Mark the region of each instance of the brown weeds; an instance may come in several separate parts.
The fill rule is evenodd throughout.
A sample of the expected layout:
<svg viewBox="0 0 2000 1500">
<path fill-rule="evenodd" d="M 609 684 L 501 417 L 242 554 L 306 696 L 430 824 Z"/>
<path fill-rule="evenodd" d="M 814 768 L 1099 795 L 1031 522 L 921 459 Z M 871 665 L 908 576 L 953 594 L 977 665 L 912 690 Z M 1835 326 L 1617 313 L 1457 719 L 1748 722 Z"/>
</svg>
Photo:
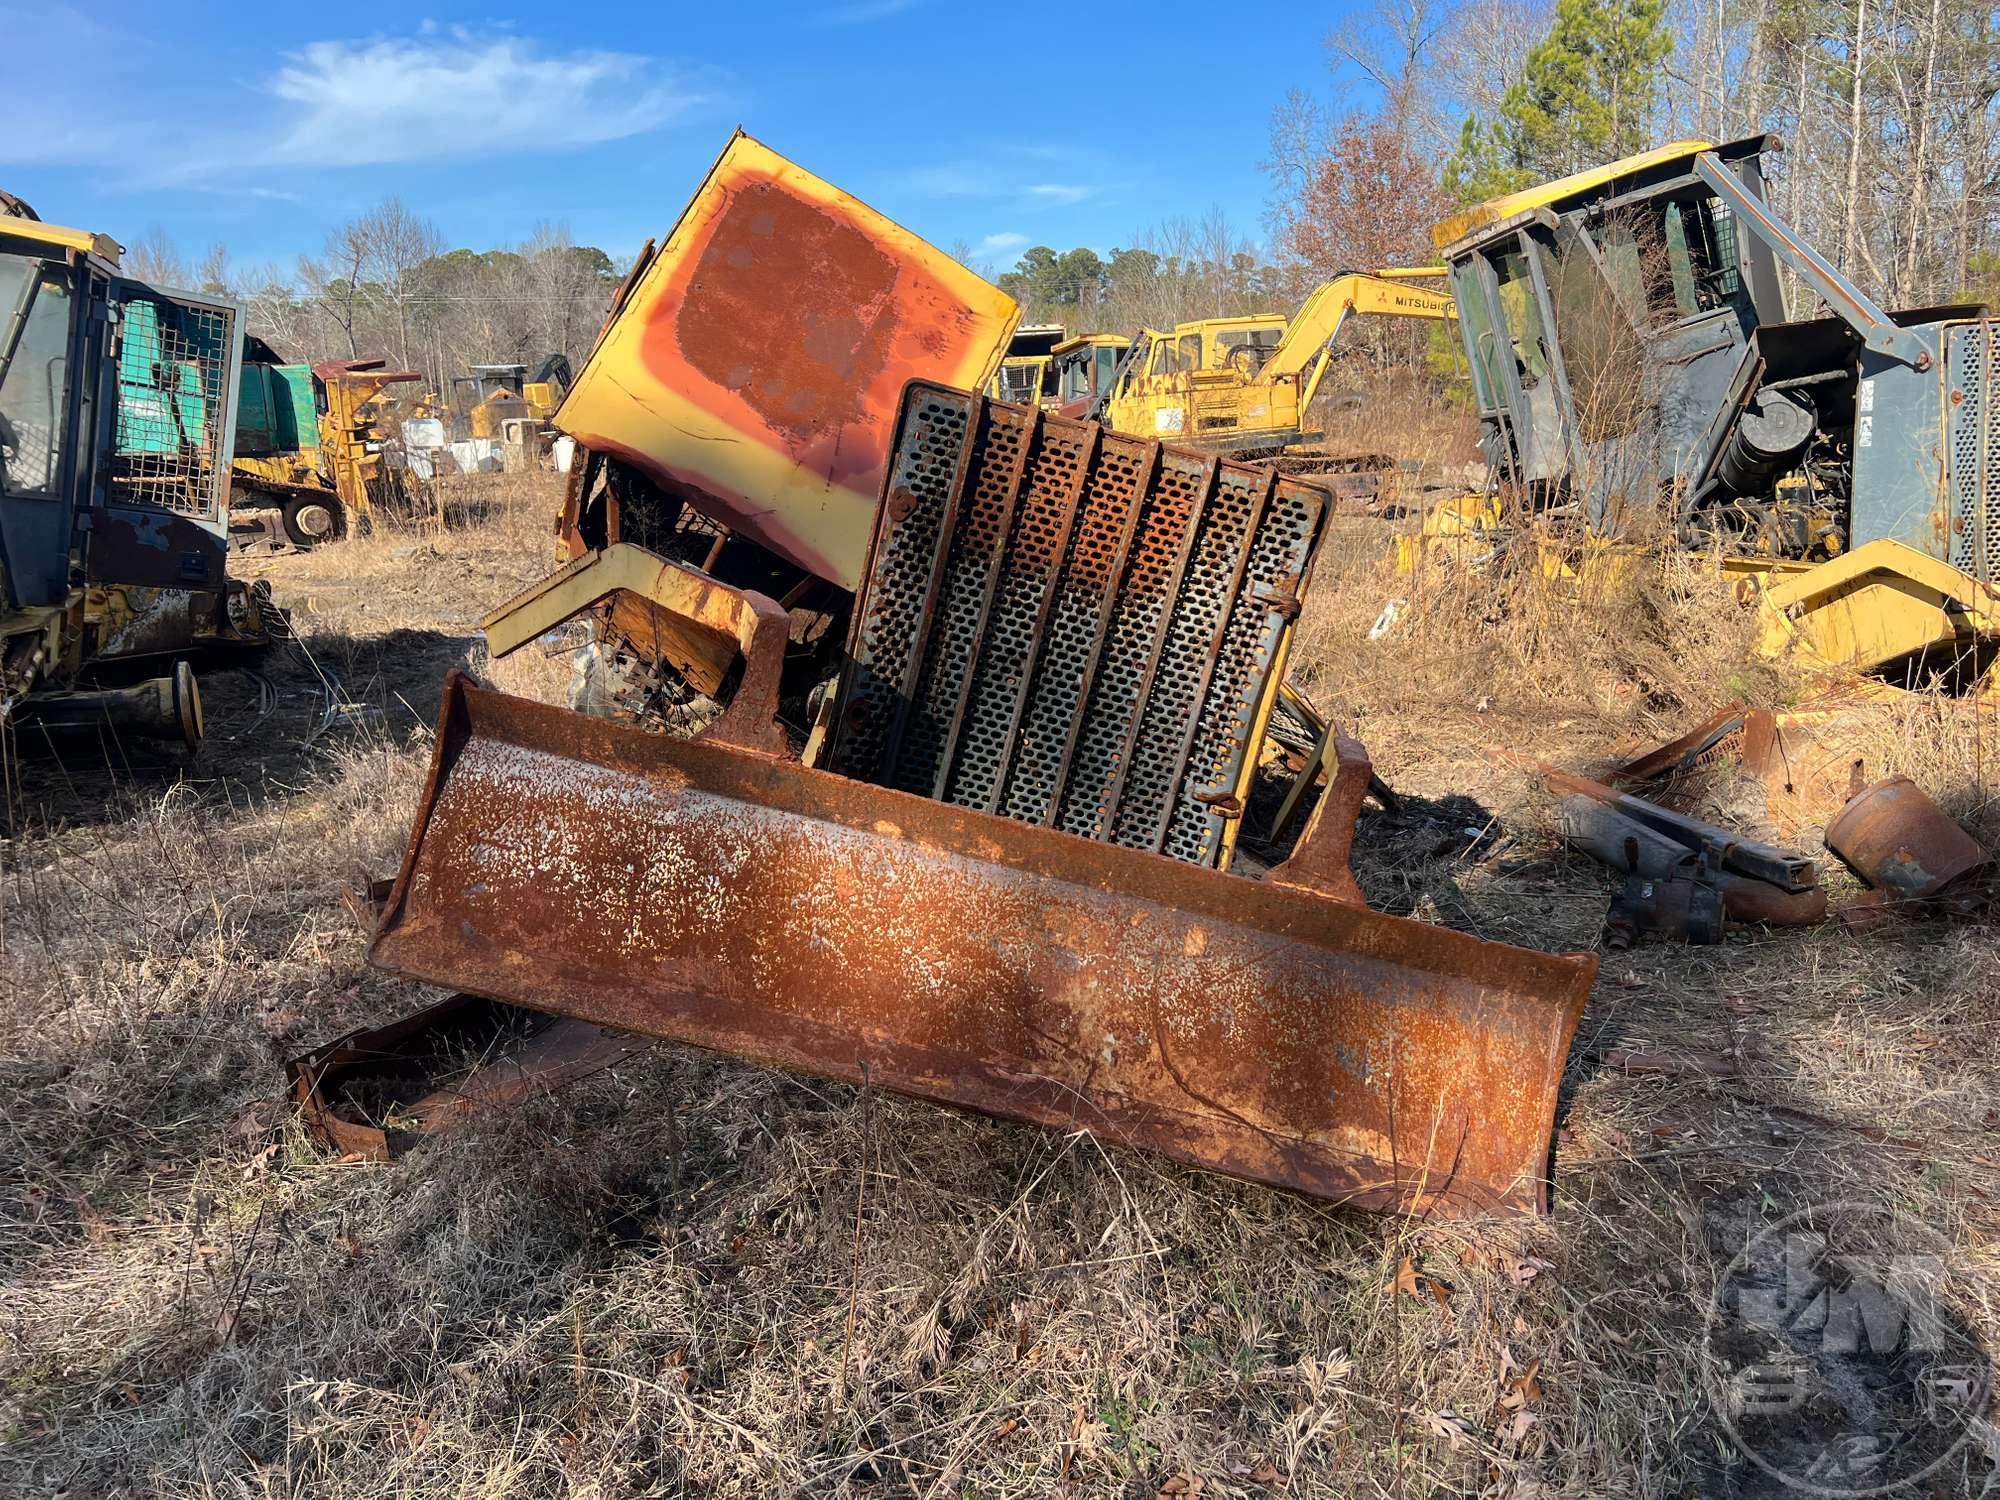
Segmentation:
<svg viewBox="0 0 2000 1500">
<path fill-rule="evenodd" d="M 1715 1492 L 1727 1466 L 1704 1382 L 1701 1315 L 1725 1257 L 1720 1226 L 1834 1195 L 1893 1199 L 1953 1237 L 1969 1271 L 1949 1292 L 1953 1317 L 1991 1337 L 1996 1289 L 1996 940 L 1988 925 L 1915 926 L 1859 938 L 1837 926 L 1702 949 L 1646 948 L 1608 961 L 1572 1056 L 1558 1141 L 1555 1214 L 1543 1223 L 1473 1226 L 1375 1220 L 1097 1145 L 670 1048 L 382 1166 L 329 1160 L 274 1108 L 280 1060 L 327 1036 L 409 1011 L 426 997 L 369 969 L 343 891 L 395 863 L 425 763 L 438 674 L 455 661 L 481 668 L 477 616 L 548 565 L 549 487 L 507 507 L 473 487 L 448 522 L 261 563 L 301 634 L 260 666 L 277 703 L 211 678 L 216 740 L 183 778 L 86 766 L 36 771 L 37 830 L 5 846 L 6 949 L 0 1038 L 0 1492 L 142 1496 L 285 1495 L 1674 1495 Z M 1344 521 L 1326 550 L 1301 639 L 1300 670 L 1322 704 L 1358 725 L 1386 779 L 1435 816 L 1415 835 L 1368 814 L 1360 870 L 1375 905 L 1555 949 L 1594 943 L 1610 881 L 1549 838 L 1529 779 L 1487 753 L 1522 750 L 1578 763 L 1744 691 L 1741 616 L 1697 567 L 1668 561 L 1575 608 L 1516 561 L 1487 578 L 1411 584 L 1386 568 L 1387 526 Z M 1870 763 L 1915 774 L 1994 841 L 1990 722 L 1939 702 L 1903 699 L 1867 720 Z M 1604 1060 L 1618 1046 L 1715 1049 L 1738 1062 L 1732 1078 L 1631 1076 Z M 564 665 L 529 648 L 523 678 L 558 692 Z M 1366 640 L 1389 597 L 1407 600 L 1399 627 Z"/>
</svg>

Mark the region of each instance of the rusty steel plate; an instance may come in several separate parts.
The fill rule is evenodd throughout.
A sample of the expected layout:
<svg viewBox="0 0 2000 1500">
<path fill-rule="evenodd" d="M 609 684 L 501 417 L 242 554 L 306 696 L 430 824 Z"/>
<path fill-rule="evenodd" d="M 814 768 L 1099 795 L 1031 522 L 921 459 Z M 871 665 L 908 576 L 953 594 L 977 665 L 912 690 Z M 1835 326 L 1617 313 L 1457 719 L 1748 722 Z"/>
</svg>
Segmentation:
<svg viewBox="0 0 2000 1500">
<path fill-rule="evenodd" d="M 723 152 L 657 254 L 638 272 L 553 420 L 593 452 L 618 455 L 705 514 L 813 574 L 851 589 L 858 585 L 903 386 L 918 377 L 977 388 L 997 365 L 1020 313 L 1013 301 L 967 268 L 875 211 L 739 131 Z"/>
<path fill-rule="evenodd" d="M 409 978 L 1058 1129 L 1079 1129 L 1233 1175 L 1372 1208 L 1451 1212 L 1530 1211 L 1543 1206 L 1558 1082 L 1597 959 L 1520 950 L 1327 898 L 925 800 L 708 740 L 680 741 L 479 688 L 456 672 L 447 681 L 433 764 L 402 869 L 369 954 L 372 964 Z"/>
</svg>

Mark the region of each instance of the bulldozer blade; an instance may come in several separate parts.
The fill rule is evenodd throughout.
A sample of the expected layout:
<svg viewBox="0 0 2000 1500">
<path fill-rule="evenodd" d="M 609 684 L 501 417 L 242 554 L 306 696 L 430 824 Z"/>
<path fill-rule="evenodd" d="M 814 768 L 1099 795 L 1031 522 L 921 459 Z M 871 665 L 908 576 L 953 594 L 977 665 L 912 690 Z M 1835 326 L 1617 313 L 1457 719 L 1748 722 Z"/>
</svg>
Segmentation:
<svg viewBox="0 0 2000 1500">
<path fill-rule="evenodd" d="M 429 776 L 404 862 L 369 953 L 377 967 L 420 981 L 1056 1129 L 1079 1130 L 1221 1172 L 1368 1208 L 1455 1215 L 1545 1209 L 1551 1133 L 1564 1060 L 1597 966 L 1593 956 L 1536 953 L 1381 914 L 1303 886 L 1260 882 L 880 788 L 711 738 L 682 741 L 497 693 L 451 674 Z"/>
</svg>

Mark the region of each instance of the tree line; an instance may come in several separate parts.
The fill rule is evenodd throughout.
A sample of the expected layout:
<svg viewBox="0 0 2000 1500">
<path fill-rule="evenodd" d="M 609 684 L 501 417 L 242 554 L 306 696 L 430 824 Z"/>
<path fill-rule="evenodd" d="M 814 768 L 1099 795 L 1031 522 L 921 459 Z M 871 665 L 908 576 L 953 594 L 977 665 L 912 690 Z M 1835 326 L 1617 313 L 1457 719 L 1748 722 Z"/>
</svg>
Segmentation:
<svg viewBox="0 0 2000 1500">
<path fill-rule="evenodd" d="M 1110 332 L 1248 310 L 1289 313 L 1317 282 L 1345 270 L 1432 263 L 1431 225 L 1462 206 L 1679 139 L 1727 140 L 1768 131 L 1785 146 L 1765 159 L 1771 202 L 1813 246 L 1890 306 L 2000 296 L 2000 12 L 1983 0 L 1374 0 L 1326 39 L 1334 83 L 1322 93 L 1294 92 L 1275 105 L 1264 169 L 1269 185 L 1263 249 L 1244 237 L 1175 225 L 1172 250 L 1149 258 L 1032 246 L 1000 280 L 1034 316 Z M 1355 74 L 1369 82 L 1367 107 L 1345 108 Z"/>
<path fill-rule="evenodd" d="M 124 256 L 128 272 L 156 284 L 231 297 L 247 306 L 249 332 L 265 340 L 286 360 L 380 357 L 400 368 L 419 370 L 439 390 L 471 364 L 520 363 L 535 366 L 549 353 L 563 352 L 576 366 L 587 353 L 625 269 L 598 247 L 574 244 L 564 223 L 539 223 L 524 243 L 481 251 L 448 248 L 434 223 L 394 197 L 331 230 L 319 254 L 300 256 L 293 268 L 235 266 L 224 246 L 212 246 L 198 262 L 186 259 L 162 230 L 152 230 Z"/>
</svg>

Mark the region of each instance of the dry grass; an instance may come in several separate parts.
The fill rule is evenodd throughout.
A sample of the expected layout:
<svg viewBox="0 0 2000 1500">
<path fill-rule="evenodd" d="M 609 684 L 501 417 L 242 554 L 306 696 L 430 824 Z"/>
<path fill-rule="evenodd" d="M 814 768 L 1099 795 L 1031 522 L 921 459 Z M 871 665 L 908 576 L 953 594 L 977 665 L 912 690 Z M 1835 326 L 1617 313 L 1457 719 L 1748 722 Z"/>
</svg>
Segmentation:
<svg viewBox="0 0 2000 1500">
<path fill-rule="evenodd" d="M 216 741 L 191 775 L 33 769 L 38 828 L 5 846 L 6 1005 L 0 1024 L 0 1492 L 77 1495 L 1155 1495 L 1184 1475 L 1204 1494 L 1658 1496 L 1760 1492 L 1724 1453 L 1702 1380 L 1701 1312 L 1723 1261 L 1715 1225 L 1834 1196 L 1893 1200 L 1951 1235 L 1961 1260 L 1951 1310 L 1991 1344 L 2000 1284 L 1993 1147 L 2000 942 L 1984 924 L 1811 932 L 1611 956 L 1571 1059 L 1550 1220 L 1479 1229 L 1375 1220 L 1066 1138 L 670 1048 L 382 1167 L 332 1161 L 291 1126 L 237 1128 L 290 1057 L 318 1039 L 411 1010 L 420 996 L 366 969 L 343 889 L 394 864 L 424 766 L 438 675 L 455 660 L 478 664 L 477 615 L 546 566 L 552 492 L 462 498 L 448 525 L 261 563 L 302 636 L 261 666 L 277 705 L 260 724 L 254 687 L 210 678 Z M 1345 521 L 1324 554 L 1300 663 L 1317 698 L 1358 725 L 1385 776 L 1435 817 L 1365 829 L 1362 875 L 1377 906 L 1546 948 L 1594 944 L 1610 882 L 1553 843 L 1528 778 L 1485 752 L 1525 749 L 1578 765 L 1737 691 L 1794 696 L 1804 685 L 1742 671 L 1742 623 L 1692 569 L 1668 571 L 1574 612 L 1508 573 L 1457 593 L 1414 594 L 1385 570 L 1386 526 Z M 1909 769 L 1994 841 L 1993 728 L 1951 705 L 1905 699 L 1860 719 L 1872 770 Z M 1738 1063 L 1733 1079 L 1632 1077 L 1602 1061 L 1611 1045 L 1716 1050 Z M 515 689 L 559 693 L 559 662 L 507 664 Z M 1371 644 L 1366 631 L 1392 593 L 1409 599 L 1402 628 Z M 1538 1391 L 1520 1422 L 1505 1400 L 1532 1364 Z M 1423 1295 L 1387 1291 L 1407 1255 Z"/>
</svg>

